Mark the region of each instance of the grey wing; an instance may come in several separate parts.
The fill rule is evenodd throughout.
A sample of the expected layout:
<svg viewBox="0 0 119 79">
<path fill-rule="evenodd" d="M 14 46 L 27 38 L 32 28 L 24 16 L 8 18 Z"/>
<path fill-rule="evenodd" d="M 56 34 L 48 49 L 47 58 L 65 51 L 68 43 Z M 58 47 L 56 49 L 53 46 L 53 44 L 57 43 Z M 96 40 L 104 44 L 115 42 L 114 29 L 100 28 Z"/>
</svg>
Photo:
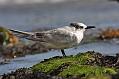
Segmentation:
<svg viewBox="0 0 119 79">
<path fill-rule="evenodd" d="M 35 33 L 36 37 L 36 39 L 42 42 L 46 42 L 55 43 L 67 43 L 74 42 L 76 38 L 74 34 L 69 31 L 62 29 L 54 29 L 56 30 L 52 30 L 43 32 L 39 32 Z"/>
</svg>

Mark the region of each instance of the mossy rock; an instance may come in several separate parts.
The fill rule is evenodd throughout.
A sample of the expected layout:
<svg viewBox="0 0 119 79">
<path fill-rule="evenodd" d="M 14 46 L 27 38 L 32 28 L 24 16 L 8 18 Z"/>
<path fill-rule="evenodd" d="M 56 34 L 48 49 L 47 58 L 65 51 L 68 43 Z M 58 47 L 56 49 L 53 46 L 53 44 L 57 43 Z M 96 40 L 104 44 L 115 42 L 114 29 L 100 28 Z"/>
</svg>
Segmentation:
<svg viewBox="0 0 119 79">
<path fill-rule="evenodd" d="M 0 41 L 1 45 L 3 42 L 3 44 L 8 42 L 9 37 L 8 33 L 9 31 L 5 28 L 0 26 L 0 39 L 1 37 Z"/>
<path fill-rule="evenodd" d="M 94 76 L 100 76 L 112 74 L 116 74 L 117 72 L 116 68 L 114 67 L 103 66 L 103 65 L 97 63 L 97 61 L 98 61 L 96 57 L 98 57 L 102 56 L 101 54 L 93 52 L 94 51 L 89 51 L 85 53 L 80 53 L 74 56 L 60 57 L 56 57 L 45 60 L 33 66 L 32 69 L 34 71 L 41 71 L 47 73 L 45 74 L 49 74 L 53 76 L 61 76 L 66 78 L 67 76 L 67 78 L 73 76 L 78 76 L 82 77 L 83 75 L 83 77 Z M 89 63 L 90 61 L 91 63 L 91 64 Z"/>
</svg>

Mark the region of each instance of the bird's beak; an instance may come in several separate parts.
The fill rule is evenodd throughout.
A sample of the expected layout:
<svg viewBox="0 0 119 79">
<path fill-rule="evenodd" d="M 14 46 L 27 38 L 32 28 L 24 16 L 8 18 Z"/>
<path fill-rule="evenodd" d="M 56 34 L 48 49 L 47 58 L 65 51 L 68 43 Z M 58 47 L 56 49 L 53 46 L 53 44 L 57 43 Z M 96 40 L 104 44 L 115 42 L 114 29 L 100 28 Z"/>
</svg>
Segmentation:
<svg viewBox="0 0 119 79">
<path fill-rule="evenodd" d="M 86 26 L 88 27 L 84 29 L 87 29 L 96 28 L 94 27 L 96 26 Z"/>
</svg>

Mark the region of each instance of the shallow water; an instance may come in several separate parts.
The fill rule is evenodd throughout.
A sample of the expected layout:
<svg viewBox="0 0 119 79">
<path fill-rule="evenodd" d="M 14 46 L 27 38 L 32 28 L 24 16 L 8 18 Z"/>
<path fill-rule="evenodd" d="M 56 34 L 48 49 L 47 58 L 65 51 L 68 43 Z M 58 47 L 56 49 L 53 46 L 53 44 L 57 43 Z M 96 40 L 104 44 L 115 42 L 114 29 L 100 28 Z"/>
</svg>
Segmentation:
<svg viewBox="0 0 119 79">
<path fill-rule="evenodd" d="M 21 57 L 13 59 L 10 63 L 2 65 L 0 65 L 0 74 L 6 73 L 12 71 L 16 70 L 16 69 L 24 67 L 30 67 L 35 64 L 40 62 L 41 61 L 45 59 L 47 59 L 54 56 L 62 56 L 61 52 L 57 50 L 53 50 L 55 51 L 51 51 L 47 53 L 32 55 L 28 55 L 24 57 Z M 102 53 L 106 55 L 108 54 L 109 55 L 113 55 L 119 52 L 119 45 L 115 43 L 111 44 L 113 43 L 105 42 L 97 42 L 99 43 L 94 43 L 81 45 L 75 48 L 66 49 L 65 51 L 67 55 L 74 55 L 80 52 L 93 51 L 101 52 Z"/>
<path fill-rule="evenodd" d="M 105 27 L 109 26 L 118 27 L 119 25 L 119 4 L 115 2 L 110 2 L 106 0 L 90 0 L 90 2 L 87 1 L 89 0 L 79 0 L 81 1 L 62 3 L 55 3 L 57 4 L 52 3 L 48 4 L 48 3 L 41 4 L 27 5 L 17 6 L 19 5 L 14 5 L 0 6 L 0 25 L 10 28 L 18 29 L 21 30 L 25 30 L 30 31 L 39 28 L 43 28 L 48 27 L 53 28 L 60 27 L 64 25 L 68 25 L 71 22 L 75 22 L 73 21 L 79 22 L 83 22 L 87 24 L 88 25 L 96 25 L 97 28 L 101 27 Z M 26 67 L 30 67 L 35 64 L 47 58 L 54 57 L 52 56 L 57 56 L 61 55 L 61 52 L 59 51 L 49 51 L 51 52 L 40 54 L 32 55 L 28 55 L 25 57 L 21 57 L 13 59 L 9 64 L 0 65 L 0 74 L 6 73 L 14 70 L 19 68 Z M 101 52 L 104 54 L 108 54 L 113 55 L 116 53 L 119 53 L 119 45 L 113 42 L 114 43 L 108 42 L 96 42 L 98 43 L 94 43 L 81 45 L 78 47 L 65 50 L 67 55 L 74 55 L 80 52 L 90 51 L 94 51 Z"/>
</svg>

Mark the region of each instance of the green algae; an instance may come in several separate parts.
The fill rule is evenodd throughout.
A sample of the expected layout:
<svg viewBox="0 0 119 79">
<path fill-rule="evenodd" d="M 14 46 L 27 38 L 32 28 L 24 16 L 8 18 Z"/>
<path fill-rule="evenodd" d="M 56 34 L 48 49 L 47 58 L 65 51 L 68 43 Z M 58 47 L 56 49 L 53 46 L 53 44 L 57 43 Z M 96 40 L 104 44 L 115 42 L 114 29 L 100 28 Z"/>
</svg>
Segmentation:
<svg viewBox="0 0 119 79">
<path fill-rule="evenodd" d="M 102 76 L 107 73 L 110 74 L 116 74 L 116 73 L 115 69 L 111 68 L 102 67 L 98 66 L 94 66 L 84 65 L 72 64 L 74 65 L 70 65 L 67 69 L 65 69 L 58 75 L 66 77 L 70 76 L 79 75 L 85 75 L 86 77 L 91 75 L 94 76 Z"/>
<path fill-rule="evenodd" d="M 117 72 L 116 68 L 112 67 L 101 66 L 99 65 L 95 65 L 85 64 L 89 61 L 95 60 L 94 56 L 94 52 L 92 51 L 91 53 L 90 51 L 85 53 L 80 53 L 74 56 L 60 57 L 51 58 L 45 61 L 39 63 L 33 66 L 32 69 L 34 71 L 40 71 L 44 72 L 48 74 L 59 76 L 66 77 L 74 76 L 74 75 L 78 76 L 76 75 L 80 76 L 85 75 L 85 77 L 87 77 L 91 75 L 94 76 L 102 76 L 106 74 L 116 74 Z"/>
<path fill-rule="evenodd" d="M 6 45 L 8 43 L 9 35 L 8 33 L 11 32 L 9 30 L 5 28 L 0 26 L 0 33 L 4 34 L 3 35 L 3 45 Z"/>
<path fill-rule="evenodd" d="M 40 63 L 37 64 L 32 67 L 34 71 L 35 70 L 40 70 L 44 72 L 48 72 L 54 69 L 55 68 L 56 68 L 62 64 L 65 63 L 70 63 L 68 62 L 72 63 L 76 63 L 83 64 L 88 60 L 92 58 L 90 53 L 87 52 L 85 55 L 83 53 L 79 55 L 74 56 L 70 56 L 59 58 L 54 58 L 50 59 L 46 62 Z"/>
<path fill-rule="evenodd" d="M 57 58 L 56 60 L 56 58 L 49 60 L 46 62 L 40 63 L 33 66 L 32 69 L 36 71 L 36 70 L 40 70 L 44 72 L 48 72 L 47 73 L 51 71 L 55 68 L 56 69 L 57 68 L 64 63 L 71 62 L 75 62 L 75 59 L 72 57 L 66 57 L 62 58 Z"/>
</svg>

